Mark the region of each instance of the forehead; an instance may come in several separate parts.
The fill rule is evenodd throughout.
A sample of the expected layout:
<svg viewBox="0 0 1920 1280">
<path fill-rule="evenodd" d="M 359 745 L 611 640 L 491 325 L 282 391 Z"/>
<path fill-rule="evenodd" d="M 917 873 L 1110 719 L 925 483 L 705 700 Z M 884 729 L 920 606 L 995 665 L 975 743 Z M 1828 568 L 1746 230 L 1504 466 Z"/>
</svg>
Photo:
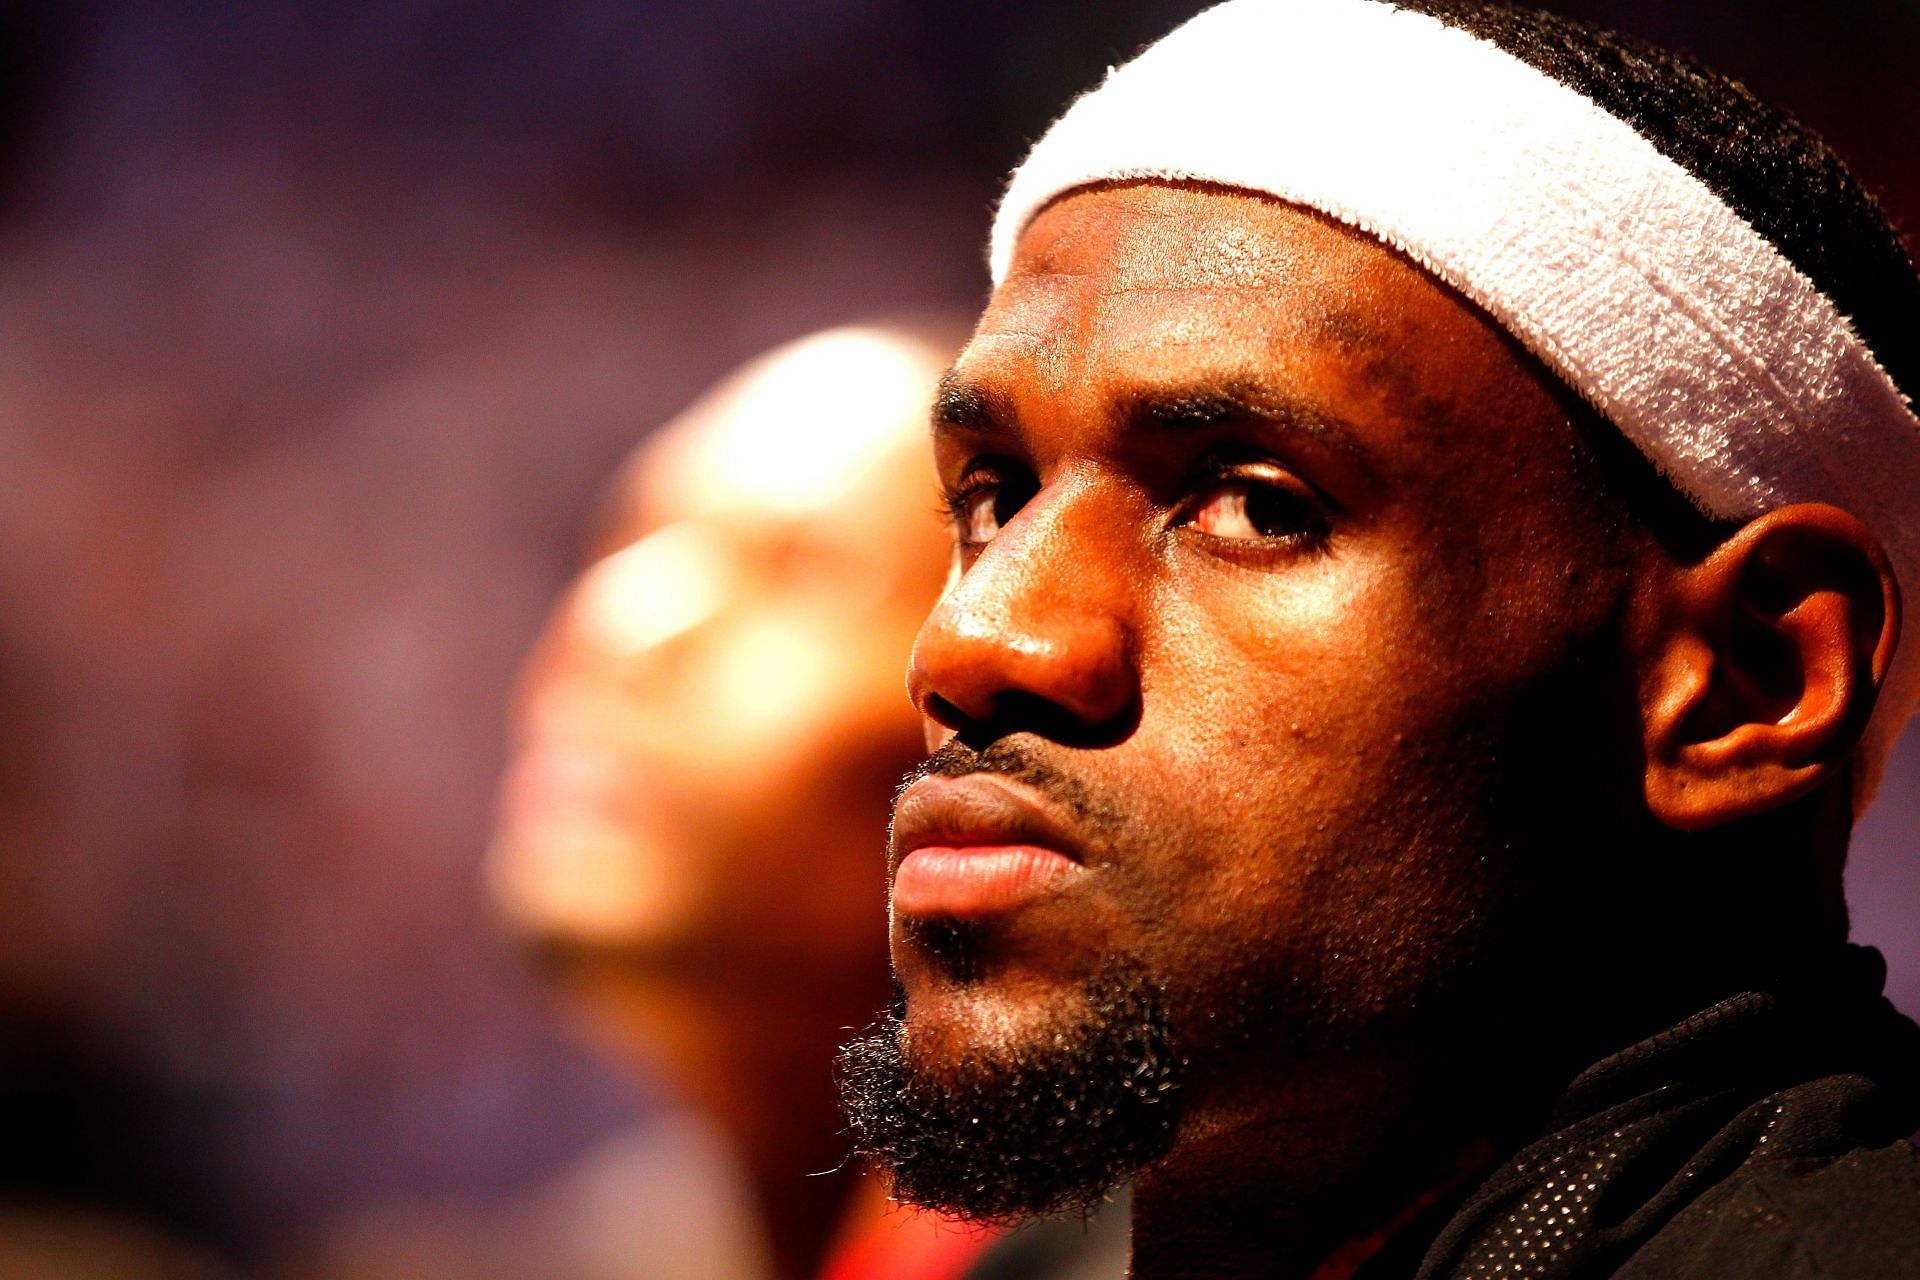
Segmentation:
<svg viewBox="0 0 1920 1280">
<path fill-rule="evenodd" d="M 1121 393 L 1200 381 L 1262 385 L 1410 441 L 1443 433 L 1458 447 L 1467 421 L 1541 413 L 1561 419 L 1551 378 L 1479 310 L 1386 246 L 1317 214 L 1266 197 L 1211 188 L 1144 182 L 1075 192 L 1045 208 L 1024 233 L 1010 269 L 955 371 L 957 378 L 1021 402 L 1029 423 Z"/>
<path fill-rule="evenodd" d="M 865 521 L 899 531 L 904 537 L 886 543 L 903 556 L 919 555 L 921 525 L 931 528 L 926 497 L 934 483 L 925 445 L 927 407 L 946 353 L 907 335 L 876 328 L 847 328 L 811 336 L 753 362 L 708 392 L 633 452 L 618 471 L 603 501 L 596 548 L 610 550 L 659 529 L 689 522 L 712 526 L 739 541 L 800 538 L 823 544 L 849 540 Z"/>
<path fill-rule="evenodd" d="M 792 344 L 752 364 L 705 396 L 638 453 L 628 467 L 635 501 L 660 518 L 719 513 L 750 519 L 811 519 L 836 510 L 853 494 L 911 465 L 905 457 L 924 430 L 926 405 L 941 357 L 923 344 L 881 329 L 849 328 L 825 332 Z"/>
</svg>

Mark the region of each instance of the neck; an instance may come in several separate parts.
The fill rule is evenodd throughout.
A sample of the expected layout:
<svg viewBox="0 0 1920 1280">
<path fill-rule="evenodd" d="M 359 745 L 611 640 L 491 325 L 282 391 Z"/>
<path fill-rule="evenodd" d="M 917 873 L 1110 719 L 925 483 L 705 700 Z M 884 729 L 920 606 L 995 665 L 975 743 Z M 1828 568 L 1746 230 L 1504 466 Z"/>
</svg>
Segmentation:
<svg viewBox="0 0 1920 1280">
<path fill-rule="evenodd" d="M 821 1012 L 817 994 L 743 992 L 739 983 L 678 981 L 656 984 L 620 978 L 605 987 L 578 993 L 593 1034 L 650 1075 L 664 1074 L 684 1099 L 718 1131 L 735 1157 L 754 1200 L 776 1280 L 801 1280 L 816 1273 L 857 1197 L 862 1178 L 849 1162 L 830 1064 L 845 1029 L 869 1018 L 884 998 L 876 995 L 872 1007 Z"/>
<path fill-rule="evenodd" d="M 816 1274 L 857 1201 L 862 1175 L 846 1161 L 837 1106 L 828 1090 L 827 1098 L 794 1098 L 790 1115 L 777 1119 L 762 1115 L 729 1128 L 727 1136 L 745 1156 L 744 1168 L 765 1234 L 773 1275 L 779 1280 L 799 1280 Z M 816 1132 L 831 1136 L 832 1142 L 793 1142 L 788 1129 L 802 1113 Z"/>
<path fill-rule="evenodd" d="M 1436 1206 L 1451 1200 L 1492 1162 L 1493 1147 L 1478 1138 L 1461 1146 L 1448 1160 L 1415 1162 L 1421 1176 L 1370 1180 L 1290 1198 L 1271 1181 L 1236 1176 L 1223 1185 L 1216 1173 L 1187 1176 L 1176 1168 L 1160 1168 L 1137 1179 L 1133 1212 L 1132 1280 L 1180 1277 L 1184 1280 L 1276 1280 L 1344 1280 Z"/>
<path fill-rule="evenodd" d="M 1135 1178 L 1133 1205 L 1133 1280 L 1241 1280 L 1341 1276 L 1437 1201 L 1455 1192 L 1488 1163 L 1493 1147 L 1482 1137 L 1434 1117 L 1466 1118 L 1475 1112 L 1385 1076 L 1349 1066 L 1336 1074 L 1337 1084 L 1266 1103 L 1259 1113 L 1225 1118 L 1215 1108 L 1193 1112 L 1174 1151 Z"/>
<path fill-rule="evenodd" d="M 1689 980 L 1676 985 L 1674 964 L 1648 964 L 1642 981 L 1598 983 L 1567 1004 L 1565 1023 L 1554 1021 L 1551 1002 L 1516 997 L 1498 1005 L 1541 1010 L 1524 1057 L 1455 1062 L 1448 1082 L 1431 1073 L 1413 1080 L 1404 1069 L 1347 1064 L 1305 1071 L 1283 1092 L 1240 1107 L 1196 1106 L 1174 1151 L 1134 1180 L 1132 1280 L 1326 1280 L 1351 1274 L 1356 1259 L 1403 1228 L 1425 1208 L 1456 1194 L 1490 1163 L 1497 1147 L 1532 1125 L 1579 1070 L 1746 986 L 1768 965 L 1745 955 L 1723 973 L 1704 963 L 1677 967 Z M 1477 1023 L 1462 1015 L 1455 1044 L 1495 1044 L 1507 1039 L 1499 1023 Z M 1434 1054 L 1381 1053 L 1381 1062 L 1436 1061 Z M 1263 1084 L 1256 1080 L 1240 1092 L 1252 1097 Z"/>
<path fill-rule="evenodd" d="M 1312 1219 L 1267 1191 L 1235 1178 L 1232 1186 L 1220 1186 L 1218 1177 L 1201 1175 L 1174 1167 L 1141 1174 L 1134 1182 L 1130 1280 L 1160 1280 L 1176 1276 L 1188 1280 L 1238 1280 L 1255 1277 L 1303 1276 L 1333 1246 Z"/>
</svg>

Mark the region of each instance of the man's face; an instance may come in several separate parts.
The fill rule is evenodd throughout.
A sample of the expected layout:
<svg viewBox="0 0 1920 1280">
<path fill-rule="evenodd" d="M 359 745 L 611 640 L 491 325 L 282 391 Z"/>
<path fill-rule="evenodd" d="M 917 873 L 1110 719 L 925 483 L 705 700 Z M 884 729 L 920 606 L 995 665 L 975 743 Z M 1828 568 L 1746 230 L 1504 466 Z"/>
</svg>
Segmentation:
<svg viewBox="0 0 1920 1280">
<path fill-rule="evenodd" d="M 902 1045 L 908 1064 L 933 1079 L 1048 1050 L 1099 1017 L 1088 1003 L 1118 964 L 1152 986 L 1186 1065 L 1189 1130 L 1326 1107 L 1432 1069 L 1435 1030 L 1491 981 L 1472 963 L 1523 911 L 1543 779 L 1575 822 L 1591 796 L 1619 787 L 1562 740 L 1566 715 L 1622 730 L 1620 636 L 1633 574 L 1603 534 L 1605 501 L 1551 380 L 1476 310 L 1378 243 L 1310 213 L 1254 196 L 1142 183 L 1073 193 L 1038 216 L 942 394 L 935 427 L 937 465 L 956 512 L 960 569 L 918 639 L 909 683 L 939 754 L 895 808 L 891 952 L 907 998 Z"/>
<path fill-rule="evenodd" d="M 917 750 L 917 732 L 900 692 L 899 663 L 939 582 L 943 548 L 926 506 L 931 479 L 923 450 L 924 404 L 943 353 L 864 331 L 843 331 L 810 341 L 716 394 L 638 455 L 623 479 L 602 548 L 559 603 L 524 673 L 515 716 L 516 755 L 504 788 L 489 869 L 496 898 L 512 925 L 570 957 L 611 957 L 632 979 L 703 980 L 795 1004 L 793 990 L 813 984 L 804 1009 L 827 1007 L 842 1020 L 885 989 L 877 920 L 879 834 L 894 781 Z"/>
</svg>

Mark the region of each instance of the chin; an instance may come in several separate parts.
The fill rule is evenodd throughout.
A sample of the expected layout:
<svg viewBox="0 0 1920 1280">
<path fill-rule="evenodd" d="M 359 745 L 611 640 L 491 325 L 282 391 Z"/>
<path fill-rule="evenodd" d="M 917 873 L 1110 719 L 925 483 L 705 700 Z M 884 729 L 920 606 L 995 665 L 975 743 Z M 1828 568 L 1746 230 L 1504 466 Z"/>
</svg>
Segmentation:
<svg viewBox="0 0 1920 1280">
<path fill-rule="evenodd" d="M 857 1153 L 887 1176 L 898 1199 L 989 1224 L 1097 1203 L 1117 1184 L 1168 1151 L 1180 1126 L 1183 1063 L 1162 989 L 1136 965 L 1115 960 L 1073 990 L 1038 996 L 989 981 L 939 984 L 897 1000 L 896 1010 L 842 1050 L 837 1075 Z"/>
<path fill-rule="evenodd" d="M 942 989 L 908 997 L 900 1024 L 901 1048 L 916 1070 L 931 1078 L 955 1076 L 985 1063 L 1016 1060 L 1042 1051 L 1089 1020 L 1091 1011 L 1083 993 L 1054 993 L 1046 997 L 1004 993 L 987 988 Z"/>
<path fill-rule="evenodd" d="M 950 972 L 916 966 L 901 969 L 900 996 L 892 1015 L 898 1027 L 901 1052 L 909 1058 L 915 1071 L 932 1078 L 948 1077 L 982 1063 L 1015 1059 L 1037 1052 L 1091 1019 L 1087 983 L 993 970 L 957 979 Z"/>
</svg>

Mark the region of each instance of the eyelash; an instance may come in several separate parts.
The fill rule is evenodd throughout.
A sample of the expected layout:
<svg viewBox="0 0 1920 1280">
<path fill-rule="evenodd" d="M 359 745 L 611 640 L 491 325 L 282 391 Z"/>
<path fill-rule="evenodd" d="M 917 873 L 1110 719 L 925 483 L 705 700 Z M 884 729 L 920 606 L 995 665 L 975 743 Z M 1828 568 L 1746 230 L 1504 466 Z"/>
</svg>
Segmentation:
<svg viewBox="0 0 1920 1280">
<path fill-rule="evenodd" d="M 1002 470 L 1007 464 L 999 459 L 980 459 L 972 462 L 954 485 L 941 489 L 939 514 L 945 517 L 954 534 L 956 544 L 963 552 L 975 550 L 984 545 L 984 541 L 971 541 L 964 535 L 974 500 L 990 490 L 1007 491 L 1009 480 Z M 1019 500 L 1006 515 L 1008 519 L 1033 495 L 1029 492 L 1019 495 Z M 1029 478 L 1023 487 L 1036 491 L 1037 487 Z"/>
<path fill-rule="evenodd" d="M 1331 530 L 1325 503 L 1284 468 L 1261 455 L 1244 455 L 1237 450 L 1209 453 L 1199 460 L 1184 487 L 1187 496 L 1176 506 L 1172 522 L 1218 550 L 1236 556 L 1254 556 L 1279 549 L 1313 548 L 1323 545 Z M 970 463 L 956 484 L 942 489 L 939 513 L 946 518 L 962 553 L 977 552 L 989 539 L 971 539 L 966 535 L 975 502 L 988 491 L 999 491 L 994 522 L 1001 525 L 1029 501 L 1038 484 L 1026 476 L 1023 483 L 1010 481 L 1005 469 L 1019 471 L 1001 459 L 983 458 Z M 1239 517 L 1253 521 L 1249 498 L 1267 505 L 1281 504 L 1281 519 L 1267 522 L 1287 526 L 1278 532 L 1240 538 L 1207 532 L 1193 525 L 1223 486 L 1246 485 L 1240 504 Z"/>
<path fill-rule="evenodd" d="M 1331 532 L 1327 507 L 1322 499 L 1284 467 L 1258 455 L 1247 456 L 1235 453 L 1211 453 L 1202 459 L 1187 487 L 1189 497 L 1175 510 L 1175 524 L 1190 525 L 1201 509 L 1202 501 L 1223 486 L 1241 483 L 1267 503 L 1282 503 L 1284 531 L 1252 538 L 1233 538 L 1192 529 L 1192 534 L 1238 554 L 1250 554 L 1282 545 L 1295 548 L 1322 546 Z"/>
<path fill-rule="evenodd" d="M 987 481 L 976 472 L 970 470 L 962 480 L 951 486 L 942 486 L 938 495 L 938 502 L 934 514 L 957 528 L 966 516 L 969 503 L 985 488 L 990 487 L 992 481 Z"/>
</svg>

